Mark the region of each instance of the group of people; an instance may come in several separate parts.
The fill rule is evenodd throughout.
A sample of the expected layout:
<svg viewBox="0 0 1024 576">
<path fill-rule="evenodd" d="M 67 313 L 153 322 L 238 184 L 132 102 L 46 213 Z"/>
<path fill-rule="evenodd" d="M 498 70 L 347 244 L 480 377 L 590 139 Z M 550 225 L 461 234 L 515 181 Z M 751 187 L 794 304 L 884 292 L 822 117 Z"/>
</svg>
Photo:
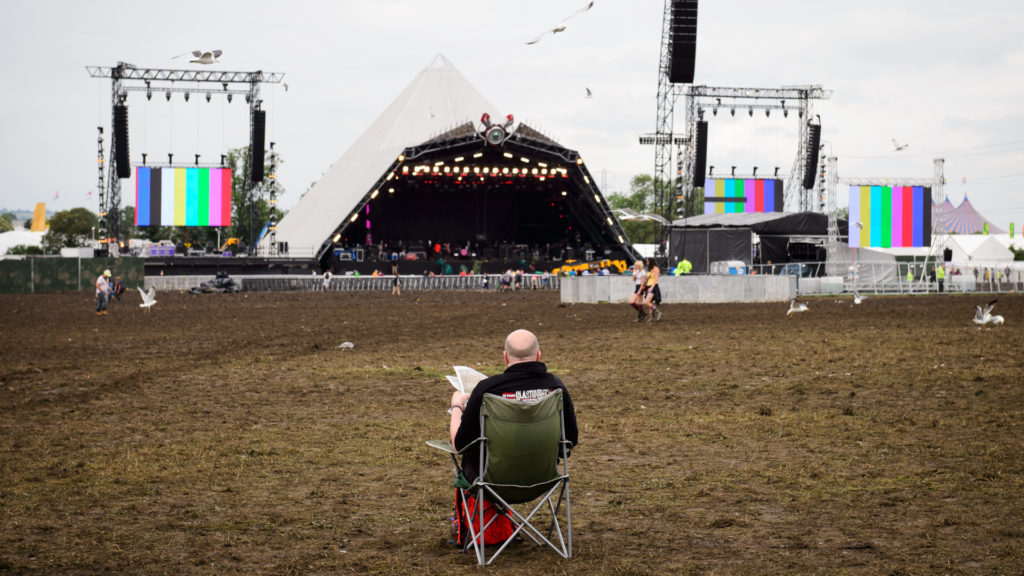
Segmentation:
<svg viewBox="0 0 1024 576">
<path fill-rule="evenodd" d="M 518 291 L 526 288 L 524 280 L 528 275 L 529 288 L 535 290 L 541 288 L 541 275 L 534 273 L 527 274 L 523 269 L 514 270 L 509 268 L 500 276 L 500 291 Z M 489 288 L 489 282 L 485 282 L 484 289 Z M 547 287 L 547 278 L 544 278 L 543 283 Z"/>
<path fill-rule="evenodd" d="M 119 275 L 111 282 L 111 272 L 108 268 L 98 277 L 95 284 L 97 305 L 95 314 L 98 316 L 106 316 L 108 304 L 112 297 L 120 301 L 121 297 L 125 291 L 125 287 Z"/>
<path fill-rule="evenodd" d="M 646 263 L 639 260 L 634 263 L 632 271 L 635 288 L 629 302 L 632 307 L 637 310 L 636 322 L 640 322 L 646 319 L 649 322 L 661 320 L 662 314 L 658 308 L 661 302 L 661 295 L 659 283 L 660 277 L 660 269 L 653 258 L 647 258 Z"/>
</svg>

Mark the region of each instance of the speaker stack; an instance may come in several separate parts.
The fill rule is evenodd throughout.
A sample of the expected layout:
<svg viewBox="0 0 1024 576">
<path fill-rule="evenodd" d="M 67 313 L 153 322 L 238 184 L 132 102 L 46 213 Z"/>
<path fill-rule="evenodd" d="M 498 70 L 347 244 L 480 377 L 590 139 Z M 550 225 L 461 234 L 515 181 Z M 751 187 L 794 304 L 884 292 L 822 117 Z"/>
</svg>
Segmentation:
<svg viewBox="0 0 1024 576">
<path fill-rule="evenodd" d="M 696 146 L 695 163 L 693 175 L 693 186 L 703 188 L 705 183 L 708 125 L 707 121 L 702 120 L 697 122 L 696 131 Z"/>
<path fill-rule="evenodd" d="M 673 83 L 679 83 L 692 84 L 694 79 L 698 4 L 697 0 L 673 0 L 671 8 L 670 47 L 669 80 Z"/>
<path fill-rule="evenodd" d="M 113 143 L 115 150 L 115 160 L 118 178 L 129 178 L 131 175 L 131 170 L 129 148 L 128 123 L 128 113 L 127 108 L 124 104 L 114 105 L 113 128 L 114 135 Z"/>
<path fill-rule="evenodd" d="M 814 185 L 817 169 L 821 136 L 821 124 L 809 124 L 809 130 L 807 146 L 805 153 L 805 159 L 802 186 L 805 189 L 812 189 Z"/>
<path fill-rule="evenodd" d="M 254 110 L 252 119 L 253 131 L 251 147 L 250 182 L 261 182 L 264 177 L 264 153 L 266 113 L 262 110 Z"/>
</svg>

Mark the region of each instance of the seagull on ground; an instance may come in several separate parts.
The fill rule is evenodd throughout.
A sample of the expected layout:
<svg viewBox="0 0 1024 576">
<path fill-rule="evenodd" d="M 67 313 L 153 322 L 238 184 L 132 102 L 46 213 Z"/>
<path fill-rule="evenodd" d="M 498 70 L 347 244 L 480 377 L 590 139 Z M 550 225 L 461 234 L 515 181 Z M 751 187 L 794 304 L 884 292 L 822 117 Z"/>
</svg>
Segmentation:
<svg viewBox="0 0 1024 576">
<path fill-rule="evenodd" d="M 853 302 L 854 305 L 858 305 L 862 303 L 864 299 L 864 297 L 860 295 L 858 291 L 855 288 L 853 292 L 854 297 Z"/>
<path fill-rule="evenodd" d="M 901 151 L 905 149 L 910 145 L 906 144 L 898 144 L 896 140 L 892 138 L 893 147 L 894 145 L 893 151 Z"/>
<path fill-rule="evenodd" d="M 993 299 L 984 306 L 976 306 L 976 313 L 973 322 L 981 326 L 989 324 L 997 325 L 1001 325 L 1005 322 L 1003 316 L 999 315 L 992 315 L 991 312 L 997 301 L 997 299 Z"/>
<path fill-rule="evenodd" d="M 219 63 L 219 57 L 224 52 L 221 50 L 206 51 L 194 50 L 193 51 L 187 52 L 174 57 L 173 59 L 191 54 L 194 58 L 190 60 L 191 63 L 208 64 Z"/>
<path fill-rule="evenodd" d="M 793 314 L 808 311 L 808 306 L 806 302 L 798 302 L 795 298 L 791 301 L 789 310 L 787 312 L 787 317 L 789 317 Z"/>
<path fill-rule="evenodd" d="M 155 286 L 151 286 L 148 292 L 144 292 L 141 286 L 138 287 L 138 289 L 143 301 L 140 305 L 140 307 L 146 308 L 148 312 L 151 307 L 157 303 L 156 298 Z"/>
<path fill-rule="evenodd" d="M 595 1 L 591 1 L 584 7 L 574 12 L 567 17 L 563 19 L 561 24 L 551 29 L 547 30 L 535 38 L 525 43 L 531 45 L 535 44 L 541 40 L 546 34 L 556 34 L 564 31 L 567 27 L 568 20 L 581 13 L 587 11 L 593 7 Z"/>
</svg>

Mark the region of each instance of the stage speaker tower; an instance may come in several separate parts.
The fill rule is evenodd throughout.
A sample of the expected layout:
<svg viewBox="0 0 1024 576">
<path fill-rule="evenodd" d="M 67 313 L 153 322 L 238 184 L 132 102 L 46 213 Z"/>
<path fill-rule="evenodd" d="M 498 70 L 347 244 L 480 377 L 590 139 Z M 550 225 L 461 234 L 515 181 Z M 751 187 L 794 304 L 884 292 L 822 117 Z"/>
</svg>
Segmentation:
<svg viewBox="0 0 1024 576">
<path fill-rule="evenodd" d="M 697 122 L 696 127 L 696 143 L 695 162 L 693 176 L 693 186 L 696 188 L 703 188 L 705 184 L 708 126 L 708 122 L 702 120 Z"/>
<path fill-rule="evenodd" d="M 812 189 L 814 185 L 816 175 L 821 136 L 821 124 L 809 124 L 807 148 L 805 152 L 805 159 L 802 186 L 805 189 Z"/>
<path fill-rule="evenodd" d="M 129 151 L 128 118 L 127 107 L 122 104 L 114 105 L 113 126 L 114 137 L 113 141 L 115 150 L 116 172 L 118 178 L 129 178 L 131 174 L 130 156 Z"/>
<path fill-rule="evenodd" d="M 262 181 L 264 177 L 264 155 L 266 114 L 264 110 L 254 110 L 252 120 L 253 130 L 251 148 L 250 179 L 254 184 Z"/>
<path fill-rule="evenodd" d="M 693 84 L 695 68 L 695 54 L 697 31 L 698 0 L 672 0 L 671 13 L 669 80 L 673 83 Z"/>
</svg>

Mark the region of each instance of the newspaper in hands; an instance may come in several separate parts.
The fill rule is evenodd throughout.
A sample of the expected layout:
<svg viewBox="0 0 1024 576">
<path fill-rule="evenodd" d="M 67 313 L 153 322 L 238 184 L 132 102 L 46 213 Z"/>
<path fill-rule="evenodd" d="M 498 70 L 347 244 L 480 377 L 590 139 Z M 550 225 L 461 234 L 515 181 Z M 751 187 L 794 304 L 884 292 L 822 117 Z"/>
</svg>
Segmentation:
<svg viewBox="0 0 1024 576">
<path fill-rule="evenodd" d="M 454 366 L 455 374 L 445 376 L 455 389 L 463 393 L 469 394 L 481 380 L 487 378 L 487 376 L 473 369 L 466 366 Z"/>
</svg>

